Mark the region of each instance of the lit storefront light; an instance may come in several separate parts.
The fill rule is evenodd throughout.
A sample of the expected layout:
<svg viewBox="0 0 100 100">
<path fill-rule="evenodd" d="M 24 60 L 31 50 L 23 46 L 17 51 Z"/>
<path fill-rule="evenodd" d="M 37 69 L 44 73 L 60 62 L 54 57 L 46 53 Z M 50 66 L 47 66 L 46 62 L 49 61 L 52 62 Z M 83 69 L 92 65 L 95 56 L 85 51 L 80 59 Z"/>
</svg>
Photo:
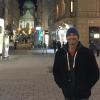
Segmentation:
<svg viewBox="0 0 100 100">
<path fill-rule="evenodd" d="M 66 37 L 66 30 L 64 29 L 62 29 L 58 31 L 58 32 L 59 39 L 62 45 L 63 42 L 67 42 Z"/>
<path fill-rule="evenodd" d="M 36 32 L 38 36 L 38 42 L 42 42 L 41 41 L 43 42 L 43 31 L 41 26 L 37 26 L 36 28 Z"/>
<path fill-rule="evenodd" d="M 94 38 L 97 39 L 99 39 L 100 38 L 100 34 L 99 33 L 95 33 L 97 34 L 94 34 Z"/>
<path fill-rule="evenodd" d="M 73 25 L 72 24 L 68 24 L 64 22 L 62 25 L 63 26 L 58 26 L 56 30 L 56 40 L 61 42 L 61 44 L 66 43 L 67 42 L 66 35 L 67 30 L 71 27 L 73 27 Z"/>
<path fill-rule="evenodd" d="M 45 43 L 48 48 L 49 42 L 49 35 L 47 34 L 45 34 Z"/>
<path fill-rule="evenodd" d="M 41 30 L 41 28 L 42 27 L 38 26 L 37 25 L 36 30 Z"/>
<path fill-rule="evenodd" d="M 0 54 L 4 53 L 3 52 L 3 43 L 4 39 L 3 41 L 4 33 L 4 19 L 1 19 L 0 17 Z"/>
</svg>

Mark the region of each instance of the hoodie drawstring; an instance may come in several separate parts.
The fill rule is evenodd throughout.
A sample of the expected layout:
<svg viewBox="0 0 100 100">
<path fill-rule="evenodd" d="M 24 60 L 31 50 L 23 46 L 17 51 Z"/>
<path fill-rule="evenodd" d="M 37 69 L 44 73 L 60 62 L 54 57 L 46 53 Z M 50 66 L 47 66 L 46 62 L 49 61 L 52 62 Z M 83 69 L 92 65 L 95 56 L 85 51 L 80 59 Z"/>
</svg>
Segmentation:
<svg viewBox="0 0 100 100">
<path fill-rule="evenodd" d="M 69 60 L 69 56 L 67 51 L 67 56 L 68 68 L 69 72 L 71 70 Z M 75 61 L 77 53 L 77 50 L 74 56 L 73 65 L 72 63 L 73 66 L 71 67 L 75 68 Z"/>
</svg>

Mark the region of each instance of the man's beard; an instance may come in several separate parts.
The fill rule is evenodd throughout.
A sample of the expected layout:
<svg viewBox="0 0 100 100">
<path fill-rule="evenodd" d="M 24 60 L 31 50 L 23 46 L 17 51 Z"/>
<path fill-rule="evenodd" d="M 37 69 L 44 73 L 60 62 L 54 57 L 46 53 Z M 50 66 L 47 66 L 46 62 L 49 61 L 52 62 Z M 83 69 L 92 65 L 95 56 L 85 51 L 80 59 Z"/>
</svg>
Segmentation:
<svg viewBox="0 0 100 100">
<path fill-rule="evenodd" d="M 69 42 L 69 45 L 74 46 L 76 46 L 78 44 L 78 40 L 77 42 Z"/>
</svg>

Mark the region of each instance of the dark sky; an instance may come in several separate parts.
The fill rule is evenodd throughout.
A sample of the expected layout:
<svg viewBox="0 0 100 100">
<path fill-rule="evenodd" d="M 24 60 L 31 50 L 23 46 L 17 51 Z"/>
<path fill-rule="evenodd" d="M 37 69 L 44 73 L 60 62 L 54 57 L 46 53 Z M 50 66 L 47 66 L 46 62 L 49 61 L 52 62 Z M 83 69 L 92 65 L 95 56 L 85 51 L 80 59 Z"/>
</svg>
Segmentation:
<svg viewBox="0 0 100 100">
<path fill-rule="evenodd" d="M 18 0 L 19 4 L 19 7 L 22 13 L 22 8 L 25 1 L 26 0 Z M 35 5 L 36 5 L 36 1 L 38 0 L 31 0 L 34 4 Z"/>
<path fill-rule="evenodd" d="M 22 8 L 23 4 L 24 4 L 25 0 L 18 0 L 20 8 Z M 38 0 L 31 0 L 35 5 L 36 3 L 36 1 Z"/>
</svg>

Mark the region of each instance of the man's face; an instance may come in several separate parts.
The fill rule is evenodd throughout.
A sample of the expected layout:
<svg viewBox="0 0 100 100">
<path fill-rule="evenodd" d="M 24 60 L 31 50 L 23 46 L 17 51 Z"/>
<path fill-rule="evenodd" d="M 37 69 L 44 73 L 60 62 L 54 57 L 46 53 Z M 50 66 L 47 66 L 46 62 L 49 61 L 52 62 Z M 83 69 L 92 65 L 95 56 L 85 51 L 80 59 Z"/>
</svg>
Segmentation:
<svg viewBox="0 0 100 100">
<path fill-rule="evenodd" d="M 79 38 L 75 33 L 71 33 L 66 37 L 69 44 L 70 45 L 76 45 L 78 43 L 79 39 Z"/>
</svg>

